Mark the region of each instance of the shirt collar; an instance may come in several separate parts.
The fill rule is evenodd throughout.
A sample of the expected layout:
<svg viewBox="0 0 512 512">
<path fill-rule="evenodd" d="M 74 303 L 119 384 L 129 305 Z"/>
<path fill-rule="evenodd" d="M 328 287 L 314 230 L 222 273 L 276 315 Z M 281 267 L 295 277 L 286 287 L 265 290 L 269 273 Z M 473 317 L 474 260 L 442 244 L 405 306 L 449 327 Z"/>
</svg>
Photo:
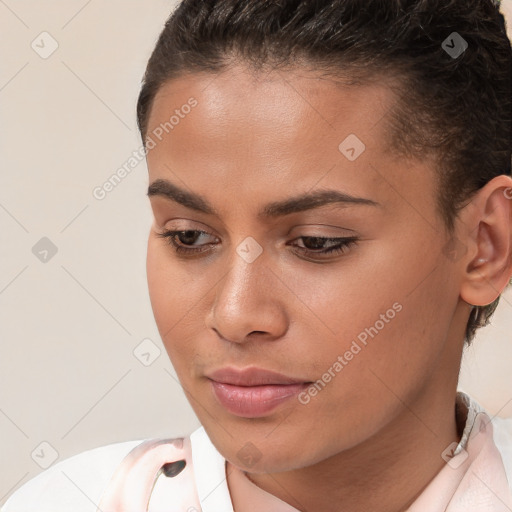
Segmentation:
<svg viewBox="0 0 512 512">
<path fill-rule="evenodd" d="M 510 512 L 512 508 L 512 498 L 501 456 L 493 440 L 493 427 L 489 416 L 479 404 L 464 393 L 459 391 L 456 398 L 456 415 L 459 423 L 464 425 L 460 441 L 455 447 L 448 447 L 443 454 L 446 464 L 427 486 L 408 511 L 413 512 L 467 512 L 467 510 L 479 510 L 479 512 Z M 244 472 L 234 467 L 229 476 L 229 483 L 232 489 L 230 494 L 226 472 L 226 461 L 211 442 L 202 426 L 191 435 L 193 460 L 197 486 L 202 512 L 233 512 L 233 504 L 232 500 L 245 503 L 243 512 L 259 512 L 263 510 L 271 510 L 275 512 L 299 512 L 297 509 L 255 485 Z"/>
</svg>

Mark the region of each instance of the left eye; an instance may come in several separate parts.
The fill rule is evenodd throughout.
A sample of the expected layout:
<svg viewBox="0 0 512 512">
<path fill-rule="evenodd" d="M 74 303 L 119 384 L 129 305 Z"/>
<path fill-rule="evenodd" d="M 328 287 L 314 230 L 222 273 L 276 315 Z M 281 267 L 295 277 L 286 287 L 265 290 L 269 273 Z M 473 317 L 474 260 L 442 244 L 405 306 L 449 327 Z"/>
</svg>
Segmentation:
<svg viewBox="0 0 512 512">
<path fill-rule="evenodd" d="M 308 254 L 320 254 L 324 255 L 329 254 L 341 254 L 346 252 L 351 245 L 357 243 L 357 237 L 332 238 L 328 238 L 308 236 L 305 236 L 297 238 L 303 241 L 305 247 L 295 246 L 301 252 Z M 331 244 L 326 249 L 321 249 L 327 244 Z"/>
<path fill-rule="evenodd" d="M 296 239 L 303 241 L 304 246 L 293 245 L 299 252 L 308 255 L 344 254 L 352 244 L 357 244 L 357 237 L 330 238 L 307 236 L 303 236 Z M 216 242 L 200 244 L 196 247 L 193 247 L 201 236 L 214 236 L 207 232 L 198 230 L 173 231 L 166 230 L 161 233 L 157 233 L 158 237 L 166 239 L 170 245 L 174 248 L 175 252 L 186 255 L 201 253 L 207 251 L 207 246 L 215 245 Z"/>
</svg>

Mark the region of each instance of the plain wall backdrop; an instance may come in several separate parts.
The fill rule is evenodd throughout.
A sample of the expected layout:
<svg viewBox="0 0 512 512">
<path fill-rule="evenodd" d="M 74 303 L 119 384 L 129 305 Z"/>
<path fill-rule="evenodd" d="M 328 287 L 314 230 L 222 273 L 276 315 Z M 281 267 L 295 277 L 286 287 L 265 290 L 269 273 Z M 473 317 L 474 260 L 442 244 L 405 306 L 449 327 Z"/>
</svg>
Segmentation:
<svg viewBox="0 0 512 512">
<path fill-rule="evenodd" d="M 152 217 L 146 193 L 148 182 L 145 162 L 135 162 L 133 154 L 141 145 L 136 127 L 135 104 L 143 71 L 156 39 L 175 2 L 160 0 L 62 0 L 47 2 L 0 0 L 0 117 L 0 341 L 0 506 L 13 491 L 51 464 L 84 450 L 114 442 L 152 437 L 173 437 L 189 433 L 200 425 L 182 391 L 161 343 L 153 317 L 146 285 L 145 250 Z M 512 290 L 508 288 L 490 326 L 481 331 L 464 358 L 459 387 L 476 398 L 490 413 L 512 417 L 512 380 L 510 376 L 512 317 Z M 92 193 L 126 163 L 131 172 L 101 200 Z M 512 21 L 512 0 L 504 0 L 502 7 Z"/>
</svg>

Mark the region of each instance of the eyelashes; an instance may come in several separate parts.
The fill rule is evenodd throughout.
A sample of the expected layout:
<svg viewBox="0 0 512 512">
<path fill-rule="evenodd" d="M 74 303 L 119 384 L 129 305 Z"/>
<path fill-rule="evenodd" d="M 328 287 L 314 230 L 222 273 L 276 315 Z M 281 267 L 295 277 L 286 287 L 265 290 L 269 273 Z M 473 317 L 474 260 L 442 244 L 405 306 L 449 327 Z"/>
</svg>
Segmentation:
<svg viewBox="0 0 512 512">
<path fill-rule="evenodd" d="M 358 238 L 354 237 L 331 238 L 311 236 L 301 236 L 294 240 L 302 240 L 305 246 L 292 245 L 295 251 L 301 254 L 309 257 L 320 256 L 338 255 L 346 253 L 352 245 L 357 244 Z M 181 256 L 192 256 L 204 253 L 209 252 L 216 243 L 207 243 L 197 246 L 193 245 L 202 236 L 214 236 L 205 231 L 199 230 L 165 230 L 160 233 L 156 233 L 156 236 L 163 239 L 171 246 L 175 253 Z M 326 244 L 333 244 L 326 248 L 323 248 Z M 304 247 L 308 245 L 315 248 Z"/>
<path fill-rule="evenodd" d="M 185 230 L 177 231 L 165 230 L 161 233 L 157 233 L 157 237 L 163 238 L 172 246 L 176 253 L 183 254 L 195 254 L 203 252 L 209 249 L 203 249 L 207 245 L 211 246 L 215 244 L 204 244 L 203 246 L 191 248 L 186 246 L 187 242 L 180 241 L 180 243 L 176 242 L 176 238 L 180 238 L 188 237 L 192 236 L 192 238 L 203 235 L 212 236 L 208 233 L 204 231 L 198 230 Z"/>
</svg>

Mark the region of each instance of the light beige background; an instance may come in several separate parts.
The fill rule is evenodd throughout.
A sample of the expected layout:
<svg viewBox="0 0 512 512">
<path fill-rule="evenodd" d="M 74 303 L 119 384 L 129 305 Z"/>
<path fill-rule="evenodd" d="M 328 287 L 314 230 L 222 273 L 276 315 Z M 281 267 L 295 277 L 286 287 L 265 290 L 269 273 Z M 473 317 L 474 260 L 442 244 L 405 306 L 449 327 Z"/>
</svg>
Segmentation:
<svg viewBox="0 0 512 512">
<path fill-rule="evenodd" d="M 151 311 L 146 285 L 145 252 L 151 214 L 145 192 L 148 184 L 145 163 L 141 163 L 103 200 L 94 199 L 92 190 L 101 185 L 141 147 L 135 121 L 135 104 L 141 77 L 149 54 L 174 2 L 159 0 L 71 0 L 47 2 L 0 0 L 0 63 L 0 233 L 0 504 L 17 488 L 43 470 L 41 466 L 87 449 L 118 441 L 187 434 L 199 425 L 183 394 L 161 344 Z M 481 332 L 464 359 L 460 387 L 474 396 L 493 413 L 512 416 L 511 362 L 512 294 L 508 289 L 490 327 Z M 57 247 L 57 253 L 44 264 L 32 252 L 33 246 L 45 236 Z M 145 338 L 149 348 L 151 365 L 145 366 L 133 353 Z M 45 60 L 31 47 L 32 40 L 40 52 L 49 50 L 51 42 L 44 30 L 59 43 L 57 50 Z M 511 13 L 512 0 L 505 0 L 504 8 Z M 148 352 L 144 344 L 139 352 Z"/>
</svg>

